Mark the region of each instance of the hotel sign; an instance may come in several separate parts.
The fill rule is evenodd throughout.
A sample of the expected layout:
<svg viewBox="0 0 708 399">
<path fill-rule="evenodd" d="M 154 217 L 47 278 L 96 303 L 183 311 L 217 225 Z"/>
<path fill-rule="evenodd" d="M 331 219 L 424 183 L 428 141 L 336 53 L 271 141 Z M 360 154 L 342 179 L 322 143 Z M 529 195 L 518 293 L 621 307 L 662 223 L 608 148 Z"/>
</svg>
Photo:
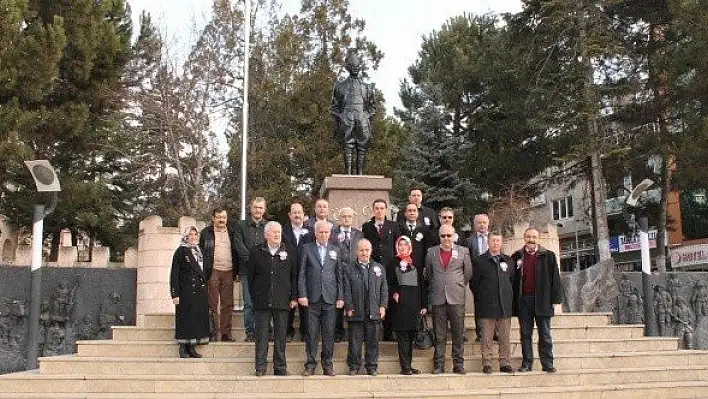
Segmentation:
<svg viewBox="0 0 708 399">
<path fill-rule="evenodd" d="M 693 266 L 704 265 L 708 265 L 708 244 L 699 244 L 697 245 L 693 245 L 671 248 L 670 251 L 671 264 L 672 268 L 683 268 Z"/>
</svg>

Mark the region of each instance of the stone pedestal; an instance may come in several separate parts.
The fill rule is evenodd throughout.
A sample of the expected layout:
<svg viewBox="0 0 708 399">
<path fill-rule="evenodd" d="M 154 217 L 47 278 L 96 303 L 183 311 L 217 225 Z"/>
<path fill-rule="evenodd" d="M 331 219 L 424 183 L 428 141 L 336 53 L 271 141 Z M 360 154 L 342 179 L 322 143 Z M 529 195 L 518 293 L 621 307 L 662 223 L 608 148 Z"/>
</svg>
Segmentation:
<svg viewBox="0 0 708 399">
<path fill-rule="evenodd" d="M 344 207 L 351 207 L 354 211 L 354 219 L 353 224 L 358 227 L 368 220 L 372 217 L 372 204 L 375 199 L 381 198 L 389 202 L 389 192 L 392 187 L 392 179 L 381 176 L 367 175 L 347 175 L 336 174 L 325 178 L 320 191 L 320 196 L 326 199 L 329 203 L 332 216 L 334 220 L 338 220 L 339 210 Z"/>
<path fill-rule="evenodd" d="M 140 222 L 138 240 L 137 288 L 136 295 L 136 325 L 143 326 L 144 315 L 150 313 L 174 313 L 174 308 L 169 293 L 169 280 L 172 257 L 180 242 L 182 234 L 179 227 L 162 227 L 162 219 L 158 216 L 151 216 Z"/>
</svg>

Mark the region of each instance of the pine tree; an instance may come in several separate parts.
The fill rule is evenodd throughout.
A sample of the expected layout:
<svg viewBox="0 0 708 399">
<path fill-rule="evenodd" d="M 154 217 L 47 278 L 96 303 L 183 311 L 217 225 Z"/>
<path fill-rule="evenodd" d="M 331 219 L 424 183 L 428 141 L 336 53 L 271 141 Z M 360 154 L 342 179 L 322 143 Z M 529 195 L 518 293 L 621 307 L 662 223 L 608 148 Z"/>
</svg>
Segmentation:
<svg viewBox="0 0 708 399">
<path fill-rule="evenodd" d="M 408 125 L 411 131 L 409 143 L 404 149 L 402 158 L 395 174 L 399 190 L 407 190 L 411 187 L 418 187 L 424 191 L 426 204 L 434 209 L 440 209 L 444 207 L 451 207 L 463 215 L 463 219 L 472 215 L 479 210 L 470 199 L 479 197 L 479 190 L 469 178 L 464 178 L 460 176 L 463 158 L 459 155 L 470 149 L 463 137 L 454 134 L 448 127 L 451 118 L 433 101 L 426 101 L 422 107 L 415 110 L 416 119 Z"/>
</svg>

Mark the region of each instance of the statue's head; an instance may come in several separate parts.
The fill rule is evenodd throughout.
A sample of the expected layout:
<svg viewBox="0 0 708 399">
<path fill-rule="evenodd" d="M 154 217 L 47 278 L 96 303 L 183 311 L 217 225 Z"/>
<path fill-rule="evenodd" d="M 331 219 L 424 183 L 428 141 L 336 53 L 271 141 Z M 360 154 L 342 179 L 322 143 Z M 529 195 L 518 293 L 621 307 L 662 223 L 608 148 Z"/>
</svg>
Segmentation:
<svg viewBox="0 0 708 399">
<path fill-rule="evenodd" d="M 358 76 L 361 69 L 361 61 L 357 55 L 355 51 L 350 50 L 347 55 L 345 61 L 345 67 L 349 73 L 353 76 Z"/>
</svg>

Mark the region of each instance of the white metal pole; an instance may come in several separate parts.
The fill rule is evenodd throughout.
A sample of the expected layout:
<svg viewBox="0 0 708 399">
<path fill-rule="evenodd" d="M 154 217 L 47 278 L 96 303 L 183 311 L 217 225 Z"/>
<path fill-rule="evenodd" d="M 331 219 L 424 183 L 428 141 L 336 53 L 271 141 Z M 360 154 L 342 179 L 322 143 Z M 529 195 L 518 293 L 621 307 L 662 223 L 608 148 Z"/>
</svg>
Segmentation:
<svg viewBox="0 0 708 399">
<path fill-rule="evenodd" d="M 251 7 L 250 0 L 244 0 L 245 5 L 244 10 L 244 68 L 243 91 L 243 110 L 242 121 L 243 125 L 242 134 L 241 174 L 241 220 L 246 220 L 246 193 L 247 171 L 248 132 L 248 126 L 249 108 L 248 104 L 249 82 L 249 68 L 251 21 Z"/>
<path fill-rule="evenodd" d="M 31 264 L 31 271 L 33 272 L 39 269 L 42 265 L 42 251 L 43 247 L 42 242 L 43 229 L 44 205 L 35 205 L 33 225 L 32 247 Z"/>
<path fill-rule="evenodd" d="M 649 242 L 649 236 L 647 230 L 641 229 L 639 233 L 640 243 L 641 255 L 642 273 L 649 275 L 651 274 L 651 264 Z"/>
</svg>

